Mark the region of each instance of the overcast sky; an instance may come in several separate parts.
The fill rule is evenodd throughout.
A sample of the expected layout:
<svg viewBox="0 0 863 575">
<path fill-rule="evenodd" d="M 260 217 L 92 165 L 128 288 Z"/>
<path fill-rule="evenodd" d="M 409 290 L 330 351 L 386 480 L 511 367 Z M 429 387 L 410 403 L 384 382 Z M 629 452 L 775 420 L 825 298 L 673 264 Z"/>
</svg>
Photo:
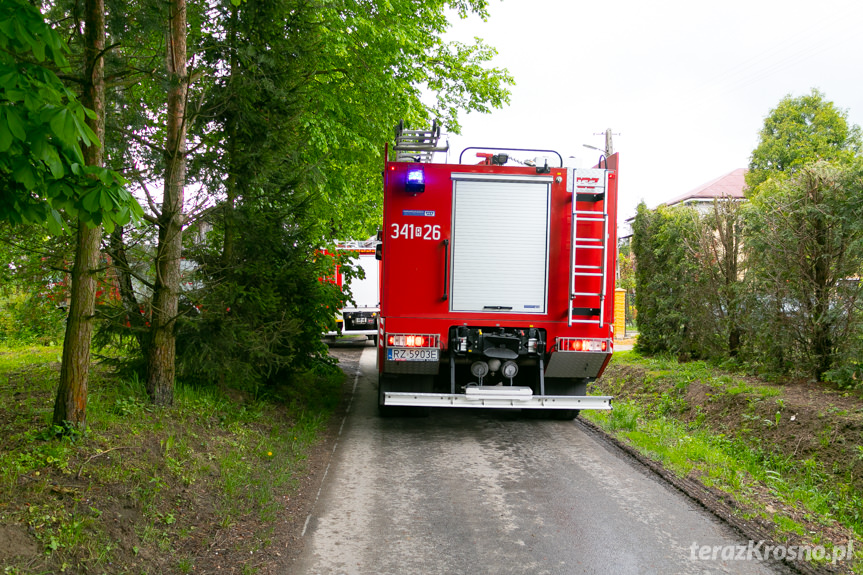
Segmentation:
<svg viewBox="0 0 863 575">
<path fill-rule="evenodd" d="M 639 200 L 653 207 L 733 170 L 746 167 L 766 115 L 787 93 L 798 97 L 816 87 L 840 108 L 848 111 L 849 122 L 863 125 L 863 0 L 614 0 L 610 1 L 530 0 L 490 0 L 490 17 L 486 23 L 477 18 L 455 22 L 449 39 L 467 41 L 477 35 L 499 51 L 493 65 L 508 69 L 515 79 L 510 106 L 487 115 L 473 114 L 463 118 L 461 136 L 450 135 L 450 162 L 468 145 L 552 149 L 592 166 L 599 154 L 581 145 L 604 146 L 603 131 L 613 129 L 615 150 L 621 154 L 619 221 L 633 215 Z"/>
</svg>

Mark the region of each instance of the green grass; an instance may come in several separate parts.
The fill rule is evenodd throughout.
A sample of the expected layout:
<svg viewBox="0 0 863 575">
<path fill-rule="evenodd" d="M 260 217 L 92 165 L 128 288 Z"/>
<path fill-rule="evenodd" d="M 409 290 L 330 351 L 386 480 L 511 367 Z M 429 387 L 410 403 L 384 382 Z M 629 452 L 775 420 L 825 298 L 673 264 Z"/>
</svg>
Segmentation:
<svg viewBox="0 0 863 575">
<path fill-rule="evenodd" d="M 0 346 L 0 373 L 8 373 L 8 371 L 25 367 L 34 368 L 53 362 L 60 362 L 63 348 L 56 346 L 32 346 L 16 348 L 4 347 Z"/>
<path fill-rule="evenodd" d="M 200 538 L 213 535 L 215 527 L 243 526 L 251 535 L 243 540 L 249 551 L 269 546 L 274 522 L 284 517 L 283 497 L 291 493 L 311 448 L 339 401 L 342 374 L 333 370 L 298 375 L 283 397 L 253 398 L 238 392 L 177 384 L 173 407 L 157 408 L 149 403 L 142 380 L 120 380 L 98 369 L 91 370 L 87 411 L 88 431 L 76 437 L 54 437 L 46 433 L 51 419 L 58 374 L 59 348 L 0 348 L 0 524 L 16 526 L 32 534 L 41 551 L 35 557 L 23 557 L 7 567 L 17 573 L 60 572 L 64 570 L 123 572 L 146 557 L 158 562 L 147 569 L 192 572 Z M 119 513 L 132 518 L 134 531 L 119 542 L 111 525 Z"/>
</svg>

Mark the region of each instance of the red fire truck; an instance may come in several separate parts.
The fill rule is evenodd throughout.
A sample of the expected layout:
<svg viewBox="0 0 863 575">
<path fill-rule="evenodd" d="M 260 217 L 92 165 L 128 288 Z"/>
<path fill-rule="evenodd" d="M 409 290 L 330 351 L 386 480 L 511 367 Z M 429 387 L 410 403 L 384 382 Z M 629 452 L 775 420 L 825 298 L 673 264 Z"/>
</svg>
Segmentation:
<svg viewBox="0 0 863 575">
<path fill-rule="evenodd" d="M 613 352 L 613 307 L 616 249 L 617 153 L 590 169 L 567 168 L 558 152 L 483 148 L 484 153 L 462 152 L 457 164 L 430 163 L 439 132 L 397 130 L 396 157 L 385 162 L 383 227 L 377 256 L 382 260 L 381 313 L 378 329 L 379 406 L 382 416 L 402 407 L 464 407 L 545 410 L 544 416 L 571 420 L 583 409 L 611 409 L 611 397 L 587 396 L 586 385 L 602 373 Z M 512 165 L 515 155 L 538 154 L 541 160 Z"/>
<path fill-rule="evenodd" d="M 365 241 L 347 241 L 339 242 L 336 247 L 336 256 L 326 251 L 321 253 L 335 258 L 335 275 L 329 281 L 344 289 L 346 281 L 344 270 L 345 254 L 354 257 L 350 264 L 354 269 L 362 269 L 364 277 L 353 276 L 349 283 L 351 298 L 336 315 L 336 330 L 325 333 L 325 340 L 332 341 L 343 335 L 365 335 L 376 342 L 378 333 L 377 322 L 379 311 L 379 263 L 375 258 L 375 249 L 376 239 L 373 237 Z"/>
</svg>

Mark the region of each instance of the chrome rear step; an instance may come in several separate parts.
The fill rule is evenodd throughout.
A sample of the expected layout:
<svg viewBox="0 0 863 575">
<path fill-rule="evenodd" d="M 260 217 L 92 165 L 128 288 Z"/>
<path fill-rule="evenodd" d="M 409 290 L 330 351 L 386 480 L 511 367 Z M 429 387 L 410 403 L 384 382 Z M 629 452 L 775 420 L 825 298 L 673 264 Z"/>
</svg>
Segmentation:
<svg viewBox="0 0 863 575">
<path fill-rule="evenodd" d="M 398 392 L 384 392 L 384 405 L 389 406 L 488 408 L 606 410 L 612 409 L 610 396 L 541 396 L 533 395 L 530 387 L 488 386 L 468 387 L 465 394 Z"/>
</svg>

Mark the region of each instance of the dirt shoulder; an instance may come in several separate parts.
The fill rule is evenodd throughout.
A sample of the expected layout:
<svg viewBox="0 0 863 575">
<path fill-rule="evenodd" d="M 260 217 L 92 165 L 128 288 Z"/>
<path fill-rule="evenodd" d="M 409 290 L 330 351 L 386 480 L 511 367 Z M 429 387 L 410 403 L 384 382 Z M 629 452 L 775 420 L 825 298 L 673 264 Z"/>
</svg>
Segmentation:
<svg viewBox="0 0 863 575">
<path fill-rule="evenodd" d="M 330 419 L 325 432 L 320 434 L 317 441 L 309 452 L 304 474 L 299 480 L 293 496 L 294 506 L 288 516 L 283 536 L 276 540 L 283 540 L 286 553 L 275 558 L 269 569 L 260 571 L 266 573 L 282 574 L 290 572 L 289 566 L 300 554 L 304 548 L 303 533 L 306 527 L 306 522 L 313 511 L 324 480 L 326 476 L 339 439 L 339 430 L 346 415 L 353 387 L 354 378 L 359 368 L 359 355 L 339 348 L 331 348 L 330 353 L 339 360 L 339 365 L 346 375 L 342 388 L 342 399 L 338 408 Z"/>
</svg>

